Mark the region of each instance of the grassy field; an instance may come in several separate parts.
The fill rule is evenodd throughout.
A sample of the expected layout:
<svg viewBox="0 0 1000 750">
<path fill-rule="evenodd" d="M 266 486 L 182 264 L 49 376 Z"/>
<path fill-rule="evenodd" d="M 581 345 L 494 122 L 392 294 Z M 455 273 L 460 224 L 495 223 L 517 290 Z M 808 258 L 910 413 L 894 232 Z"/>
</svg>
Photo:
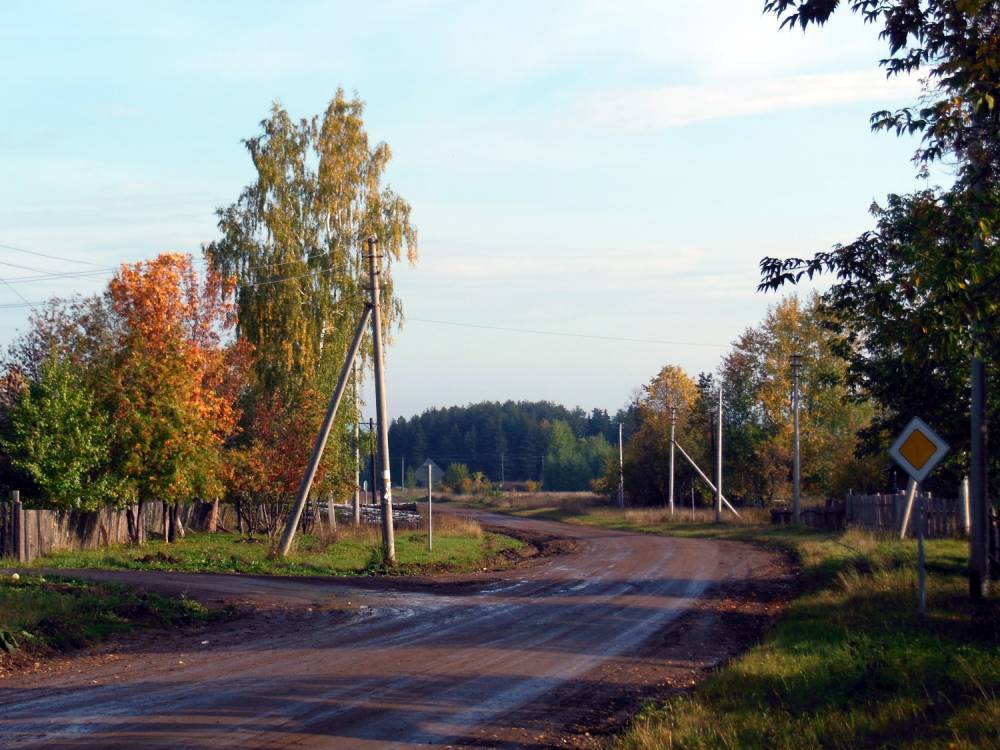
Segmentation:
<svg viewBox="0 0 1000 750">
<path fill-rule="evenodd" d="M 505 512 L 610 528 L 680 536 L 738 539 L 788 550 L 801 566 L 801 593 L 757 647 L 713 675 L 692 692 L 644 709 L 615 745 L 620 748 L 788 748 L 939 748 L 946 750 L 1000 747 L 1000 600 L 994 596 L 983 606 L 973 607 L 967 597 L 967 543 L 959 540 L 934 540 L 927 542 L 928 612 L 924 618 L 916 613 L 916 544 L 854 530 L 833 534 L 769 525 L 763 511 L 744 512 L 742 521 L 726 514 L 727 524 L 715 525 L 709 510 L 678 512 L 672 519 L 664 509 L 618 510 L 591 500 L 540 497 L 506 500 Z"/>
<path fill-rule="evenodd" d="M 120 545 L 98 550 L 56 552 L 37 560 L 33 566 L 52 568 L 103 568 L 290 575 L 369 575 L 381 573 L 410 574 L 441 572 L 466 572 L 497 564 L 503 552 L 523 547 L 522 542 L 504 535 L 485 533 L 476 522 L 442 514 L 435 517 L 434 550 L 427 551 L 426 530 L 396 530 L 397 565 L 387 571 L 381 555 L 378 528 L 342 526 L 337 532 L 301 536 L 294 551 L 285 559 L 271 559 L 271 542 L 265 537 L 248 540 L 237 534 L 188 534 L 184 539 L 168 544 L 154 540 L 140 547 Z"/>
<path fill-rule="evenodd" d="M 39 576 L 25 576 L 17 580 L 10 576 L 0 576 L 0 674 L 6 663 L 21 654 L 46 650 L 66 651 L 100 641 L 111 635 L 142 627 L 168 627 L 197 622 L 205 622 L 227 614 L 223 612 L 211 612 L 193 600 L 142 592 L 122 585 L 86 582 L 59 578 L 49 579 Z"/>
</svg>

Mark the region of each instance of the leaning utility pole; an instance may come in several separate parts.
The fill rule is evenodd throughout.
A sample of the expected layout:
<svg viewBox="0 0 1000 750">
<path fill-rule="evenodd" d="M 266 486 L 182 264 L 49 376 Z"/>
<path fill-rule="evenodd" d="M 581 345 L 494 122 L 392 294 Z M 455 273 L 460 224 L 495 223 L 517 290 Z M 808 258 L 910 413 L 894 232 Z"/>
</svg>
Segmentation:
<svg viewBox="0 0 1000 750">
<path fill-rule="evenodd" d="M 620 421 L 619 426 L 619 483 L 618 496 L 619 506 L 623 508 L 624 506 L 624 484 L 623 461 L 623 425 Z"/>
<path fill-rule="evenodd" d="M 675 432 L 677 416 L 677 407 L 672 404 L 669 408 L 670 418 L 670 453 L 669 476 L 669 506 L 671 517 L 674 513 L 675 465 Z"/>
<path fill-rule="evenodd" d="M 354 442 L 355 464 L 355 477 L 353 499 L 353 520 L 355 528 L 360 526 L 360 485 L 361 481 L 360 476 L 361 471 L 360 456 L 360 421 L 359 392 L 359 366 L 355 360 L 353 373 L 354 419 Z"/>
<path fill-rule="evenodd" d="M 793 522 L 799 525 L 801 517 L 800 484 L 800 448 L 799 407 L 800 400 L 799 391 L 799 375 L 802 365 L 802 358 L 800 353 L 792 353 L 791 358 L 791 366 L 793 377 L 793 390 L 792 397 L 793 421 Z"/>
<path fill-rule="evenodd" d="M 373 308 L 369 305 L 365 309 L 360 320 L 352 343 L 344 363 L 333 395 L 330 401 L 310 457 L 306 472 L 300 484 L 295 502 L 287 520 L 277 552 L 282 557 L 287 556 L 304 509 L 330 432 L 341 400 L 347 385 L 358 352 L 360 348 L 366 325 L 373 316 Z M 376 306 L 374 314 L 377 320 L 378 315 Z"/>
<path fill-rule="evenodd" d="M 384 367 L 382 341 L 382 327 L 379 280 L 381 260 L 376 253 L 376 238 L 372 236 L 367 239 L 368 252 L 372 317 L 373 354 L 376 398 L 376 412 L 380 458 L 382 473 L 382 518 L 383 546 L 386 564 L 395 564 L 395 553 L 390 462 L 388 438 L 388 414 L 384 377 Z"/>
<path fill-rule="evenodd" d="M 722 519 L 722 447 L 723 397 L 722 382 L 720 378 L 719 387 L 718 406 L 716 452 L 716 471 L 715 494 L 715 520 L 718 524 Z"/>
</svg>

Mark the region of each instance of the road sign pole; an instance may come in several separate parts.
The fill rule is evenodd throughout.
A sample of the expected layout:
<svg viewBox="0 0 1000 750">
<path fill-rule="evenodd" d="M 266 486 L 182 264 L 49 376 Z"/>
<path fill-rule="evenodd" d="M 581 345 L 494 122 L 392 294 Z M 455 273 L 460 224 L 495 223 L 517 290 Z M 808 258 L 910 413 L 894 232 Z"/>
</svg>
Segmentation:
<svg viewBox="0 0 1000 750">
<path fill-rule="evenodd" d="M 926 519 L 926 496 L 921 492 L 919 482 L 916 487 L 918 507 L 917 533 L 918 543 L 918 610 L 921 615 L 926 614 L 926 583 L 925 550 L 924 542 Z"/>
<path fill-rule="evenodd" d="M 917 505 L 916 533 L 918 550 L 918 611 L 923 616 L 926 611 L 926 567 L 925 563 L 926 495 L 920 491 L 922 480 L 929 474 L 948 451 L 948 446 L 931 428 L 918 417 L 914 417 L 901 433 L 889 450 L 889 454 L 910 476 L 905 503 L 899 529 L 901 539 L 905 538 L 915 498 Z"/>
<path fill-rule="evenodd" d="M 918 483 L 910 477 L 907 485 L 902 516 L 900 521 L 899 536 L 901 540 L 905 539 L 907 532 L 917 491 Z"/>
</svg>

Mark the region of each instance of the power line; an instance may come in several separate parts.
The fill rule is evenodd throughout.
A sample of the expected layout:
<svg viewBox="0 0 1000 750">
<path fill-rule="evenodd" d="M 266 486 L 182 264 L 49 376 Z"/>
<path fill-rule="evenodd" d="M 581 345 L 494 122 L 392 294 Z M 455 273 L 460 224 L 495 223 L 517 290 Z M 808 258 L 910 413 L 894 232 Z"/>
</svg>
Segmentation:
<svg viewBox="0 0 1000 750">
<path fill-rule="evenodd" d="M 34 304 L 30 302 L 13 286 L 9 283 L 6 279 L 0 278 L 0 280 L 18 296 L 22 300 L 24 304 L 35 310 Z"/>
<path fill-rule="evenodd" d="M 589 339 L 675 346 L 686 346 L 720 348 L 725 349 L 726 345 L 707 343 L 619 337 L 604 335 L 549 331 L 499 326 L 417 318 L 406 316 L 405 321 L 409 321 L 469 328 L 560 337 Z"/>
<path fill-rule="evenodd" d="M 96 266 L 100 267 L 100 265 L 92 262 L 68 258 L 26 249 L 8 244 L 0 243 L 0 248 L 4 248 L 10 250 L 23 253 L 65 262 L 77 263 L 83 265 Z"/>
</svg>

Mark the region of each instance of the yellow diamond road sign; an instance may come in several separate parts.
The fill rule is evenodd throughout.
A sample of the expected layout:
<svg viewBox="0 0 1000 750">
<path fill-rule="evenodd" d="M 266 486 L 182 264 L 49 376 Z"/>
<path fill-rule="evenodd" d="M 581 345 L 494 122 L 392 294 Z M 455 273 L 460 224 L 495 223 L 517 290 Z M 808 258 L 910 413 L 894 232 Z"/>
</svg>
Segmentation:
<svg viewBox="0 0 1000 750">
<path fill-rule="evenodd" d="M 915 416 L 903 431 L 890 449 L 890 454 L 899 465 L 917 482 L 922 481 L 948 451 L 948 445 L 924 422 Z"/>
</svg>

